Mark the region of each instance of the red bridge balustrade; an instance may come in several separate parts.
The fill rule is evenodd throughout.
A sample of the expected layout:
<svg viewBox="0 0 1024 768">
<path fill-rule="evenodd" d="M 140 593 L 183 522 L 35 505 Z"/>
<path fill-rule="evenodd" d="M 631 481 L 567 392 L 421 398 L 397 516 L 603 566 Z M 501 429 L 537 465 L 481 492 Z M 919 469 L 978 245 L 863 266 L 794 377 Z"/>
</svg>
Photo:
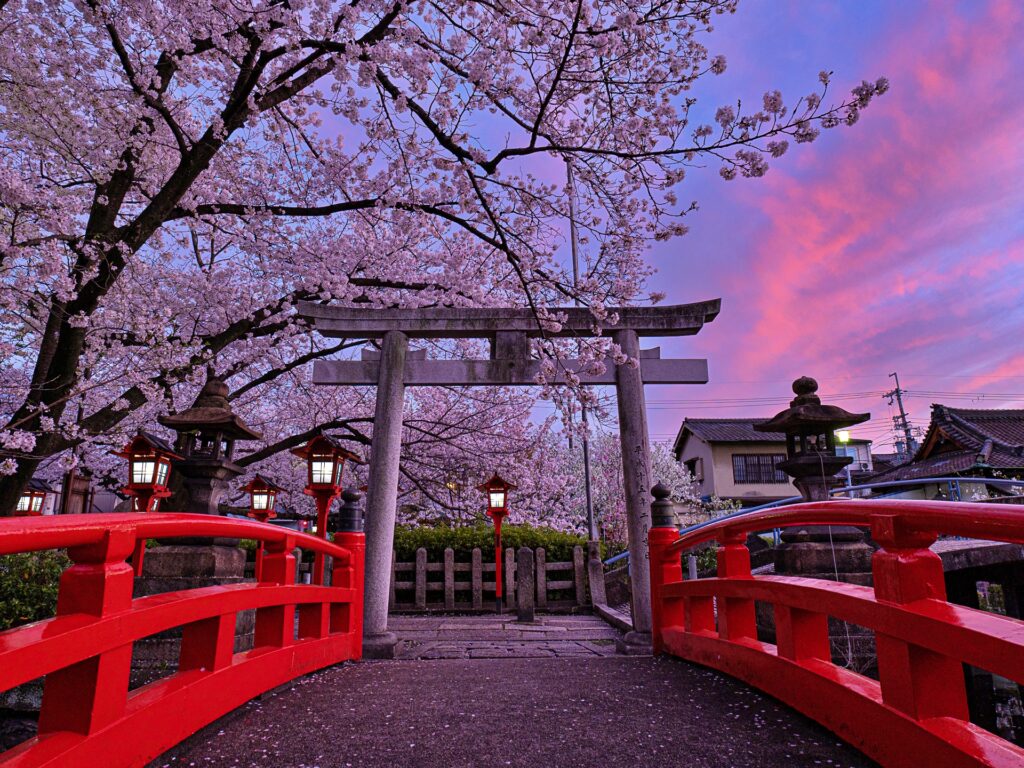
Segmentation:
<svg viewBox="0 0 1024 768">
<path fill-rule="evenodd" d="M 723 520 L 681 534 L 673 528 L 652 528 L 649 535 L 655 653 L 667 653 L 725 672 L 779 699 L 818 722 L 887 767 L 1024 766 L 1024 750 L 969 722 L 963 662 L 1024 683 L 1024 621 L 947 603 L 941 560 L 929 547 L 943 534 L 1024 544 L 1024 511 L 993 504 L 905 501 L 837 500 L 779 508 Z M 869 527 L 878 549 L 872 563 L 874 588 L 807 578 L 752 575 L 745 539 L 750 532 L 805 525 L 851 525 Z M 827 617 L 869 628 L 876 637 L 878 681 L 832 663 Z M 718 577 L 683 581 L 680 556 L 685 550 L 717 540 Z M 773 606 L 777 645 L 757 640 L 755 600 Z"/>
<path fill-rule="evenodd" d="M 37 736 L 0 755 L 0 767 L 45 766 L 142 766 L 192 733 L 255 696 L 299 676 L 361 655 L 364 551 L 362 533 L 338 533 L 333 542 L 258 522 L 189 514 L 159 513 L 151 514 L 97 514 L 0 520 L 0 554 L 66 548 L 73 563 L 61 576 L 56 617 L 0 632 L 0 691 L 46 675 Z M 256 539 L 264 549 L 259 582 L 197 588 L 133 599 L 133 568 L 126 561 L 140 541 L 177 537 L 222 537 Z M 163 678 L 129 692 L 133 641 L 180 626 L 183 630 L 178 670 Z M 296 584 L 296 547 L 334 558 L 333 585 Z M 253 650 L 234 654 L 236 615 L 255 609 Z"/>
</svg>

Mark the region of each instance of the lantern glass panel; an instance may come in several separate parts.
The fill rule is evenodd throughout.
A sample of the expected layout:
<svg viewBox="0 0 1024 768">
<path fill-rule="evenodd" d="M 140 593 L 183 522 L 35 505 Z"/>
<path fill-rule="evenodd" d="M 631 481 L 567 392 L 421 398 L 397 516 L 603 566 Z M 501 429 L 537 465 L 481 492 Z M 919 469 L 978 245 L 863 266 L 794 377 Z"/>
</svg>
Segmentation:
<svg viewBox="0 0 1024 768">
<path fill-rule="evenodd" d="M 334 474 L 334 465 L 333 456 L 329 455 L 313 455 L 311 462 L 311 483 L 317 485 L 331 485 Z"/>
<path fill-rule="evenodd" d="M 168 462 L 161 460 L 158 464 L 155 484 L 159 486 L 166 486 L 170 467 Z"/>
<path fill-rule="evenodd" d="M 489 490 L 489 506 L 492 508 L 504 508 L 505 506 L 506 492 L 503 490 Z"/>
<path fill-rule="evenodd" d="M 252 507 L 256 510 L 266 510 L 270 509 L 271 503 L 271 495 L 269 491 L 265 490 L 256 490 L 252 492 Z"/>
<path fill-rule="evenodd" d="M 156 463 L 152 457 L 132 458 L 131 465 L 132 484 L 151 484 L 153 480 Z"/>
<path fill-rule="evenodd" d="M 22 512 L 28 511 L 30 507 L 31 499 L 30 494 L 23 494 L 19 499 L 17 506 L 17 511 Z"/>
</svg>

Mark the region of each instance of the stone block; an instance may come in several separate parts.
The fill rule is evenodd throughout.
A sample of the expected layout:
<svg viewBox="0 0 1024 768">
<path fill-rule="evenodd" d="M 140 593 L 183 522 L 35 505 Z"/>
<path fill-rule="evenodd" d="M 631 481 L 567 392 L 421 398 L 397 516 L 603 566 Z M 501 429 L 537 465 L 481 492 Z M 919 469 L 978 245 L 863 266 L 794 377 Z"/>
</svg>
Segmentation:
<svg viewBox="0 0 1024 768">
<path fill-rule="evenodd" d="M 534 622 L 535 614 L 534 551 L 527 547 L 520 547 L 517 553 L 517 583 L 516 587 L 517 611 L 517 619 L 521 622 Z"/>
<path fill-rule="evenodd" d="M 143 578 L 203 578 L 208 579 L 231 578 L 242 578 L 246 557 L 245 551 L 236 547 L 216 546 L 164 545 L 148 549 L 143 560 Z"/>
</svg>

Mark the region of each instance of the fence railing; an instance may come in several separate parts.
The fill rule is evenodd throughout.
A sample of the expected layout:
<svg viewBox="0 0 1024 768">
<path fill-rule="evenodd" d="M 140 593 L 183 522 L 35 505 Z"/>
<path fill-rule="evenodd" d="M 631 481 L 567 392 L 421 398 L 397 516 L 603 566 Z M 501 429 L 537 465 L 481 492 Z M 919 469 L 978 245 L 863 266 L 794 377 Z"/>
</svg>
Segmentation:
<svg viewBox="0 0 1024 768">
<path fill-rule="evenodd" d="M 418 548 L 414 562 L 397 562 L 397 558 L 393 559 L 389 610 L 406 611 L 458 611 L 493 610 L 495 591 L 495 562 L 486 562 L 480 548 L 472 549 L 470 562 L 456 562 L 454 549 L 446 548 L 440 561 L 429 561 L 426 549 Z M 573 548 L 573 560 L 565 562 L 548 562 L 545 548 L 534 548 L 535 578 L 535 605 L 538 610 L 560 610 L 586 605 L 588 599 L 587 572 L 582 546 Z M 503 565 L 503 604 L 509 611 L 515 606 L 518 588 L 516 553 L 512 548 L 505 548 Z M 493 550 L 487 550 L 487 557 L 494 558 Z"/>
<path fill-rule="evenodd" d="M 886 766 L 1024 766 L 1024 750 L 969 722 L 963 663 L 1024 684 L 1024 621 L 947 603 L 941 559 L 928 548 L 943 534 L 1024 544 L 1024 513 L 1000 505 L 950 502 L 836 500 L 796 505 L 714 522 L 681 535 L 673 528 L 652 528 L 649 534 L 655 653 L 667 653 L 721 670 L 791 705 Z M 850 525 L 868 527 L 878 548 L 872 559 L 874 588 L 814 579 L 774 576 L 752 576 L 745 540 L 750 532 L 807 525 Z M 877 646 L 878 681 L 832 663 L 827 622 L 830 617 L 873 630 Z M 709 541 L 717 541 L 718 577 L 683 581 L 681 553 Z M 755 602 L 773 607 L 777 642 L 773 645 L 757 640 Z"/>
<path fill-rule="evenodd" d="M 61 576 L 55 617 L 0 632 L 0 691 L 45 676 L 38 735 L 0 755 L 0 766 L 142 766 L 195 731 L 257 695 L 304 674 L 361 655 L 363 590 L 364 540 L 362 533 L 338 533 L 334 543 L 267 524 L 202 515 L 158 513 L 150 514 L 90 514 L 0 520 L 0 555 L 65 548 L 73 564 Z M 171 539 L 179 537 L 222 537 L 256 539 L 263 547 L 260 581 L 171 592 L 133 599 L 134 570 L 127 560 L 147 538 Z M 133 642 L 173 628 L 183 628 L 178 668 L 156 681 L 129 691 Z M 295 584 L 295 548 L 333 559 L 333 584 Z M 253 649 L 234 654 L 236 615 L 255 609 Z"/>
</svg>

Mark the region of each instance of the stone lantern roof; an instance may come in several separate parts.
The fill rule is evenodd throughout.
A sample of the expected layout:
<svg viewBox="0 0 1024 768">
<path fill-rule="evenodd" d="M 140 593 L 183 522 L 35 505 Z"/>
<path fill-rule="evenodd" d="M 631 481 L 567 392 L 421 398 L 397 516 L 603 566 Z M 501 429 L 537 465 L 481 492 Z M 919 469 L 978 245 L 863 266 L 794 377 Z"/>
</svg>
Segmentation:
<svg viewBox="0 0 1024 768">
<path fill-rule="evenodd" d="M 862 423 L 870 419 L 870 413 L 853 413 L 834 405 L 822 405 L 817 393 L 818 385 L 815 379 L 805 376 L 794 380 L 792 387 L 796 397 L 792 400 L 789 408 L 778 413 L 770 420 L 754 425 L 753 429 L 760 432 L 780 432 L 789 435 L 801 435 L 830 434 L 836 430 Z"/>
<path fill-rule="evenodd" d="M 211 372 L 208 377 L 193 406 L 179 413 L 158 418 L 159 423 L 180 433 L 197 432 L 220 432 L 226 440 L 260 440 L 263 436 L 249 428 L 242 419 L 233 413 L 227 396 L 229 391 L 227 385 Z"/>
</svg>

